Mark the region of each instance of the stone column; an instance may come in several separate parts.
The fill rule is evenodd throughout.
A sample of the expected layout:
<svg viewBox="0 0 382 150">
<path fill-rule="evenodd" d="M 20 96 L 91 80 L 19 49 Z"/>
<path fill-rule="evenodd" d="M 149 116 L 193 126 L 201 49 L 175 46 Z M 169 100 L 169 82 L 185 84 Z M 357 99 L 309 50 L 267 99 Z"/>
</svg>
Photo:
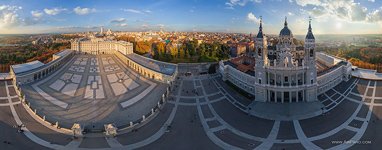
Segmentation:
<svg viewBox="0 0 382 150">
<path fill-rule="evenodd" d="M 285 76 L 283 74 L 281 77 L 281 86 L 284 86 L 284 80 Z"/>
<path fill-rule="evenodd" d="M 303 101 L 307 101 L 305 99 L 305 90 L 302 90 Z"/>
<path fill-rule="evenodd" d="M 305 79 L 305 72 L 301 74 L 304 74 L 302 75 L 303 79 L 303 84 L 304 86 L 306 82 Z"/>
<path fill-rule="evenodd" d="M 284 91 L 282 91 L 281 96 L 281 102 L 284 103 Z"/>
<path fill-rule="evenodd" d="M 277 98 L 278 94 L 277 93 L 279 92 L 275 91 L 274 90 L 275 95 L 274 100 L 274 102 L 277 102 Z"/>
</svg>

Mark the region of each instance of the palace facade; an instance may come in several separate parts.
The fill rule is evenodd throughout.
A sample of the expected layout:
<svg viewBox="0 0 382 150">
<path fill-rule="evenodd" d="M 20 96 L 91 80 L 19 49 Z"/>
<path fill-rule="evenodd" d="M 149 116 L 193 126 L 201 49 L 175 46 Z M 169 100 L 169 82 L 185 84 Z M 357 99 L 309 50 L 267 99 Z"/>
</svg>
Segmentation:
<svg viewBox="0 0 382 150">
<path fill-rule="evenodd" d="M 10 71 L 10 75 L 13 80 L 13 84 L 18 86 L 19 85 L 31 83 L 44 78 L 58 70 L 64 66 L 71 61 L 74 55 L 81 54 L 90 54 L 94 55 L 105 54 L 112 54 L 118 58 L 123 63 L 131 69 L 137 72 L 141 76 L 155 80 L 161 82 L 168 84 L 171 84 L 177 74 L 178 70 L 176 64 L 162 62 L 138 55 L 133 52 L 133 44 L 129 42 L 121 41 L 104 40 L 104 39 L 97 38 L 92 40 L 79 39 L 71 41 L 71 49 L 65 50 L 60 52 L 53 55 L 53 60 L 50 62 L 45 64 L 39 61 L 35 61 L 16 65 L 12 65 Z"/>
<path fill-rule="evenodd" d="M 123 41 L 105 40 L 101 38 L 93 38 L 89 40 L 83 39 L 79 39 L 71 41 L 71 49 L 82 53 L 91 54 L 96 54 L 94 55 L 101 54 L 113 54 L 113 51 L 118 51 L 125 55 L 133 53 L 133 44 L 129 42 Z"/>
</svg>

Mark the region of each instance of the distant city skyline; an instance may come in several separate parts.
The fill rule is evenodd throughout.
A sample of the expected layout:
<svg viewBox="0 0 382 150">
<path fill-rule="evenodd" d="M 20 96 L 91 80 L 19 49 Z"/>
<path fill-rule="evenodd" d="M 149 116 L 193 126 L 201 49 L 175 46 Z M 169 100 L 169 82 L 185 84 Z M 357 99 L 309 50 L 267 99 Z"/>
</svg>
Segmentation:
<svg viewBox="0 0 382 150">
<path fill-rule="evenodd" d="M 20 0 L 0 0 L 0 34 L 20 34 L 43 33 L 72 32 L 98 31 L 101 26 L 105 28 L 120 31 L 147 31 L 152 30 L 157 31 L 162 28 L 166 31 L 190 31 L 213 32 L 257 33 L 258 29 L 259 17 L 262 16 L 264 24 L 263 29 L 265 34 L 278 34 L 283 26 L 285 15 L 288 19 L 289 27 L 295 35 L 302 35 L 306 34 L 308 26 L 308 16 L 313 17 L 312 26 L 314 34 L 382 34 L 382 2 L 375 0 L 266 0 L 208 0 L 210 1 L 196 0 L 185 1 L 177 0 L 142 0 L 138 1 L 130 0 L 117 0 L 113 1 L 99 0 L 67 0 L 63 1 L 51 0 L 38 0 L 34 1 Z"/>
</svg>

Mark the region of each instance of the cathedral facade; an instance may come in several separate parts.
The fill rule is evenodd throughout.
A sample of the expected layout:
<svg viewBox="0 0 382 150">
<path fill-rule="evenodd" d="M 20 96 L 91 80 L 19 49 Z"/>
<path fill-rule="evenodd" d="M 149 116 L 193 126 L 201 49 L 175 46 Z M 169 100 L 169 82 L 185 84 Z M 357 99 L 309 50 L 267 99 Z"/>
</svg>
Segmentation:
<svg viewBox="0 0 382 150">
<path fill-rule="evenodd" d="M 237 57 L 227 60 L 219 62 L 219 71 L 222 76 L 223 81 L 227 81 L 254 96 L 254 101 L 284 103 L 301 102 L 312 102 L 317 100 L 317 96 L 329 90 L 342 82 L 351 78 L 351 63 L 343 59 L 328 55 L 324 53 L 315 51 L 315 40 L 310 19 L 304 42 L 300 42 L 295 39 L 292 32 L 288 27 L 287 19 L 285 19 L 284 26 L 277 37 L 267 36 L 263 33 L 263 25 L 261 18 L 258 34 L 254 37 L 255 45 L 255 50 L 250 54 Z"/>
<path fill-rule="evenodd" d="M 262 30 L 262 22 L 260 22 L 259 31 L 255 39 L 256 43 L 255 54 L 256 65 L 255 66 L 257 82 L 255 84 L 255 97 L 264 101 L 277 102 L 282 102 L 315 101 L 317 97 L 317 76 L 315 50 L 315 41 L 310 22 L 309 25 L 308 32 L 305 39 L 305 43 L 303 47 L 295 45 L 292 32 L 288 27 L 287 19 L 285 19 L 284 27 L 280 32 L 276 45 L 268 45 Z"/>
</svg>

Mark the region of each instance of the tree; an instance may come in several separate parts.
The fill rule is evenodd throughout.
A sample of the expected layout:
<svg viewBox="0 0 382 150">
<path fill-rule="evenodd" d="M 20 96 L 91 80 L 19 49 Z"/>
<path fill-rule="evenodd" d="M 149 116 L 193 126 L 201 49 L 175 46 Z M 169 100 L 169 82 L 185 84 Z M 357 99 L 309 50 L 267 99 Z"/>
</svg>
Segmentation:
<svg viewBox="0 0 382 150">
<path fill-rule="evenodd" d="M 183 44 L 179 49 L 179 57 L 177 57 L 181 59 L 185 58 L 185 47 Z"/>
<path fill-rule="evenodd" d="M 149 42 L 140 41 L 136 43 L 136 49 L 135 47 L 136 53 L 141 54 L 145 54 L 151 51 L 151 43 Z"/>
<path fill-rule="evenodd" d="M 174 58 L 178 57 L 178 49 L 176 45 L 175 46 L 171 44 L 169 47 L 171 56 Z"/>
</svg>

